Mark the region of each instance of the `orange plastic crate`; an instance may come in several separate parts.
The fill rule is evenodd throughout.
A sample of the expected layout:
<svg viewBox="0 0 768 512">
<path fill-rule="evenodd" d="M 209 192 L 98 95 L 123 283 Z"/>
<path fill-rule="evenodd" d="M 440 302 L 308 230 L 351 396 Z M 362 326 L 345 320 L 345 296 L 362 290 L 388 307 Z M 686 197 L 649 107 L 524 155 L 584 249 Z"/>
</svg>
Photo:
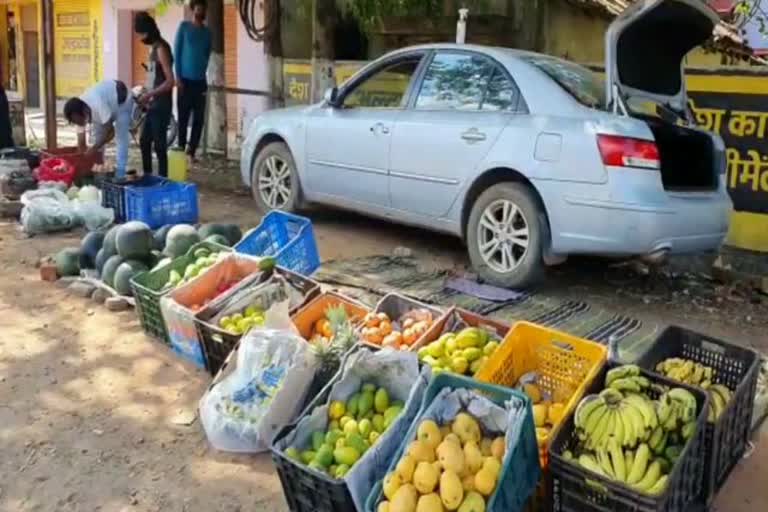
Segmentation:
<svg viewBox="0 0 768 512">
<path fill-rule="evenodd" d="M 540 376 L 538 384 L 543 390 L 555 395 L 568 396 L 567 400 L 561 400 L 565 405 L 565 412 L 560 421 L 553 425 L 546 442 L 540 448 L 541 467 L 546 469 L 548 460 L 547 453 L 548 446 L 568 415 L 572 413 L 584 395 L 586 388 L 595 378 L 607 359 L 607 347 L 594 342 L 528 322 L 517 322 L 512 327 L 497 350 L 474 378 L 481 381 L 511 387 L 516 386 L 520 377 L 535 370 Z"/>
<path fill-rule="evenodd" d="M 325 317 L 325 313 L 329 307 L 335 307 L 341 304 L 345 309 L 350 319 L 354 324 L 362 321 L 365 316 L 370 310 L 362 304 L 352 299 L 340 294 L 333 292 L 326 292 L 321 294 L 302 308 L 297 311 L 292 317 L 293 322 L 302 337 L 308 340 L 311 338 L 315 322 Z"/>
</svg>

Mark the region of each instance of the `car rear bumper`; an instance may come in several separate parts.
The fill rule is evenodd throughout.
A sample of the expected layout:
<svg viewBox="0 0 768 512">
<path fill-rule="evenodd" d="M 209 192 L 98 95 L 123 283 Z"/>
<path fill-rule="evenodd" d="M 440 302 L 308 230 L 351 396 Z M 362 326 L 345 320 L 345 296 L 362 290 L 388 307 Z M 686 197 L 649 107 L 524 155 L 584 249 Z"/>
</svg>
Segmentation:
<svg viewBox="0 0 768 512">
<path fill-rule="evenodd" d="M 727 235 L 732 204 L 722 184 L 719 191 L 706 193 L 675 193 L 659 190 L 657 194 L 641 188 L 626 192 L 605 194 L 604 199 L 585 198 L 584 195 L 569 193 L 570 188 L 563 188 L 552 210 L 547 204 L 552 233 L 552 252 L 562 254 L 595 254 L 613 256 L 638 256 L 664 252 L 673 254 L 712 251 L 719 248 Z M 616 183 L 606 186 L 613 190 Z"/>
</svg>

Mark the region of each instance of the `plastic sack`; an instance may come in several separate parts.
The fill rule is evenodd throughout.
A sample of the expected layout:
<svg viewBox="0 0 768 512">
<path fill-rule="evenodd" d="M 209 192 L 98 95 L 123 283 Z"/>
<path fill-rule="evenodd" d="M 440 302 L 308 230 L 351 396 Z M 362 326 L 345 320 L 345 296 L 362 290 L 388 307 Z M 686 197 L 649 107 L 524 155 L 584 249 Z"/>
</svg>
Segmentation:
<svg viewBox="0 0 768 512">
<path fill-rule="evenodd" d="M 65 193 L 55 188 L 46 188 L 24 192 L 20 200 L 24 206 L 21 213 L 21 223 L 25 232 L 30 235 L 40 234 L 71 229 L 81 224 L 82 220 L 67 197 Z"/>
<path fill-rule="evenodd" d="M 295 333 L 287 330 L 252 329 L 241 341 L 238 349 L 235 368 L 219 382 L 213 385 L 202 398 L 199 405 L 201 422 L 209 441 L 214 448 L 223 451 L 243 453 L 254 453 L 266 451 L 277 433 L 295 417 L 316 371 L 316 361 L 309 344 Z"/>
<path fill-rule="evenodd" d="M 94 231 L 106 229 L 113 223 L 115 218 L 114 209 L 103 207 L 99 201 L 84 201 L 76 200 L 71 202 L 76 213 L 80 218 L 82 222 L 89 231 Z"/>
<path fill-rule="evenodd" d="M 78 190 L 77 198 L 81 201 L 86 202 L 101 202 L 101 197 L 99 189 L 96 187 L 91 185 L 87 185 Z"/>
<path fill-rule="evenodd" d="M 328 404 L 333 401 L 347 401 L 353 394 L 358 392 L 363 383 L 371 383 L 387 389 L 392 401 L 402 400 L 405 405 L 403 411 L 378 440 L 354 465 L 344 477 L 357 510 L 364 510 L 364 503 L 373 485 L 383 478 L 391 460 L 419 411 L 431 374 L 431 368 L 425 365 L 420 371 L 416 353 L 384 349 L 376 352 L 362 348 L 347 357 L 340 372 L 331 384 L 329 394 L 324 389 L 319 396 L 328 396 L 321 404 L 313 403 L 293 431 L 279 441 L 276 448 L 283 451 L 290 446 L 301 447 L 310 445 L 313 431 L 326 431 L 328 423 Z"/>
</svg>

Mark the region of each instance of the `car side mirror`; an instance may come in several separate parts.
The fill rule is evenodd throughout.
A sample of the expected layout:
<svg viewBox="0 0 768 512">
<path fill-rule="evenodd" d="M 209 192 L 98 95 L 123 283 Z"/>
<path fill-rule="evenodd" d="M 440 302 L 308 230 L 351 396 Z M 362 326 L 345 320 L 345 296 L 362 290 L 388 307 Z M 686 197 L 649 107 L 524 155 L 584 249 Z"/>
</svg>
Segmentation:
<svg viewBox="0 0 768 512">
<path fill-rule="evenodd" d="M 338 106 L 338 87 L 334 87 L 326 90 L 324 96 L 324 102 L 328 105 L 334 108 Z"/>
</svg>

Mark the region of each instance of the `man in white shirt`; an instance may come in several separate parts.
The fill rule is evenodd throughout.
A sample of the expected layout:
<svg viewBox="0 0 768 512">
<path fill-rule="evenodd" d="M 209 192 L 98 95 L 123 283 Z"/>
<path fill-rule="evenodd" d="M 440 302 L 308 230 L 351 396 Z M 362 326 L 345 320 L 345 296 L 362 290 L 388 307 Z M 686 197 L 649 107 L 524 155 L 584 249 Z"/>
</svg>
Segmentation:
<svg viewBox="0 0 768 512">
<path fill-rule="evenodd" d="M 130 139 L 130 130 L 132 113 L 134 105 L 133 99 L 129 91 L 123 82 L 115 80 L 105 80 L 92 87 L 79 97 L 70 98 L 64 105 L 64 117 L 71 123 L 79 127 L 78 132 L 78 147 L 89 156 L 95 156 L 111 140 L 114 132 L 117 146 L 117 155 L 115 173 L 117 177 L 125 177 Z M 92 147 L 87 148 L 85 127 L 90 124 Z"/>
</svg>

